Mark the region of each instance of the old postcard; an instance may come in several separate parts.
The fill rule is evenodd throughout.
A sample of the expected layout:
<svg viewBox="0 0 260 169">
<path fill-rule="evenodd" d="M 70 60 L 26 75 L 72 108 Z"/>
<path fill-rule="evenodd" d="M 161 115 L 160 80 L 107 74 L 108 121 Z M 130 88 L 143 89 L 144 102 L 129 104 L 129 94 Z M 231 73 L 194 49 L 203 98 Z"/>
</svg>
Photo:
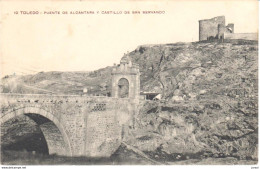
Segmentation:
<svg viewBox="0 0 260 169">
<path fill-rule="evenodd" d="M 245 167 L 258 168 L 258 0 L 238 1 L 209 1 L 205 0 L 175 1 L 116 1 L 29 1 L 1 0 L 0 5 L 0 58 L 1 81 L 0 85 L 1 135 L 1 165 L 9 166 L 46 165 L 175 165 L 229 165 L 228 168 L 238 165 L 250 165 Z"/>
</svg>

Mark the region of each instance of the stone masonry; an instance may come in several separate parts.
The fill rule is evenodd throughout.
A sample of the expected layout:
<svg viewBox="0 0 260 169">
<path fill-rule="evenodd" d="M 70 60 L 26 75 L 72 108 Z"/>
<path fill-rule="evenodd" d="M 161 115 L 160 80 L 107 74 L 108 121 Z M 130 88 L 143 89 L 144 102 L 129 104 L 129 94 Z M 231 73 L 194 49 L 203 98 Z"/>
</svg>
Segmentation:
<svg viewBox="0 0 260 169">
<path fill-rule="evenodd" d="M 121 60 L 119 65 L 114 66 L 112 72 L 112 97 L 120 97 L 120 91 L 119 93 L 120 86 L 119 82 L 123 79 L 128 81 L 129 89 L 128 97 L 132 99 L 139 99 L 140 93 L 140 74 L 138 65 L 132 63 L 128 55 L 125 55 Z"/>
<path fill-rule="evenodd" d="M 82 156 L 101 157 L 110 156 L 121 144 L 123 126 L 127 126 L 132 124 L 132 118 L 137 108 L 137 104 L 136 100 L 128 99 L 123 99 L 108 97 L 97 97 L 75 96 L 64 96 L 42 95 L 3 94 L 0 94 L 1 100 L 0 106 L 1 114 L 1 125 L 10 120 L 21 115 L 26 115 L 35 114 L 48 119 L 48 122 L 39 124 L 48 145 L 49 153 L 54 154 L 70 156 Z"/>
<path fill-rule="evenodd" d="M 235 33 L 234 32 L 234 25 L 233 23 L 229 23 L 226 27 L 225 22 L 225 16 L 217 16 L 219 17 L 210 18 L 212 19 L 199 20 L 199 41 L 215 39 L 223 39 L 224 37 L 224 33 L 229 34 Z"/>
<path fill-rule="evenodd" d="M 234 24 L 232 23 L 228 23 L 230 24 L 226 25 L 225 20 L 225 16 L 218 16 L 210 19 L 200 20 L 199 21 L 199 41 L 211 40 L 216 39 L 235 39 L 254 40 L 258 40 L 258 33 L 234 33 Z"/>
<path fill-rule="evenodd" d="M 8 121 L 21 115 L 34 116 L 30 114 L 35 114 L 40 118 L 47 118 L 46 122 L 40 122 L 38 125 L 41 129 L 48 145 L 48 151 L 50 154 L 54 154 L 70 156 L 82 156 L 101 157 L 110 156 L 120 146 L 122 138 L 126 137 L 127 129 L 134 127 L 134 118 L 135 114 L 138 110 L 140 87 L 140 75 L 138 66 L 132 63 L 126 54 L 121 60 L 120 65 L 113 68 L 112 75 L 112 97 L 92 97 L 72 95 L 60 96 L 49 95 L 17 94 L 0 94 L 1 100 L 0 106 L 1 114 L 1 125 Z M 118 93 L 121 86 L 126 85 L 125 91 L 127 98 L 122 98 Z M 124 79 L 124 83 L 119 85 L 120 79 Z M 40 121 L 34 118 L 35 122 Z"/>
</svg>

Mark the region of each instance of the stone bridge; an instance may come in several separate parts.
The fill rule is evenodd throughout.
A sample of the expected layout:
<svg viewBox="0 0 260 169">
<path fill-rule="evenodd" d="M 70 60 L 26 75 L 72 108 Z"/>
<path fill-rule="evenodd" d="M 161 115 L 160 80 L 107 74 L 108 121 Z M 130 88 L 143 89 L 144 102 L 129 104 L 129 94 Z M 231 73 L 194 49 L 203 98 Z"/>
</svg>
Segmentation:
<svg viewBox="0 0 260 169">
<path fill-rule="evenodd" d="M 0 94 L 1 102 L 0 101 L 1 120 L 1 126 L 6 125 L 10 125 L 9 121 L 23 115 L 25 115 L 34 121 L 40 128 L 46 140 L 49 154 L 54 154 L 70 156 L 82 156 L 101 157 L 110 156 L 120 146 L 122 138 L 128 133 L 127 129 L 134 126 L 134 114 L 138 111 L 140 87 L 140 74 L 138 65 L 132 63 L 128 55 L 125 55 L 121 60 L 119 65 L 114 65 L 112 72 L 112 97 L 94 97 L 69 95 L 65 96 L 57 95 L 11 94 Z M 9 131 L 2 131 L 6 127 L 1 127 L 1 135 L 6 133 Z"/>
<path fill-rule="evenodd" d="M 138 107 L 138 99 L 105 97 L 71 96 L 52 95 L 16 94 L 0 94 L 1 101 L 0 105 L 1 115 L 1 125 L 4 125 L 7 121 L 20 116 L 21 115 L 26 115 L 35 121 L 42 131 L 48 146 L 49 154 L 55 154 L 69 156 L 82 156 L 101 157 L 109 156 L 120 146 L 122 138 L 124 137 L 124 128 L 127 128 L 133 125 L 133 117 Z"/>
</svg>

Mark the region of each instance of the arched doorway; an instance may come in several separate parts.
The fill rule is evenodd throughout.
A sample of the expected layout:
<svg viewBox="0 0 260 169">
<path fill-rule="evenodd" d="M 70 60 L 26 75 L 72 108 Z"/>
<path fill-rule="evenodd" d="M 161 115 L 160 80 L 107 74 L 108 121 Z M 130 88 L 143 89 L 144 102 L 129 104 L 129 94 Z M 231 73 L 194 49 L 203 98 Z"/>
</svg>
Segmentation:
<svg viewBox="0 0 260 169">
<path fill-rule="evenodd" d="M 42 109 L 33 107 L 26 108 L 14 109 L 15 110 L 7 113 L 1 117 L 1 141 L 2 155 L 4 155 L 3 153 L 12 151 L 29 153 L 34 154 L 47 154 L 51 155 L 53 154 L 65 156 L 71 156 L 71 150 L 69 142 L 66 134 L 62 126 L 58 120 L 50 113 Z"/>
<path fill-rule="evenodd" d="M 121 78 L 118 82 L 118 97 L 121 98 L 128 98 L 129 96 L 129 81 L 125 78 Z"/>
</svg>

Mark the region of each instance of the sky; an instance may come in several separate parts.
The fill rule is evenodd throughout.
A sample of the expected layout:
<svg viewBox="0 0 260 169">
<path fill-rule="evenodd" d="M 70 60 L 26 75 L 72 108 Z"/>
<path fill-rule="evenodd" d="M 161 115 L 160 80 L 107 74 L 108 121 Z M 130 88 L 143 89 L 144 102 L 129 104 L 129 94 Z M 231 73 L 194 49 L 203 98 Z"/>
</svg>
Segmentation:
<svg viewBox="0 0 260 169">
<path fill-rule="evenodd" d="M 109 66 L 119 62 L 123 54 L 136 49 L 139 45 L 150 44 L 160 44 L 180 42 L 187 42 L 198 41 L 199 31 L 198 24 L 198 20 L 210 18 L 223 15 L 226 17 L 226 24 L 231 23 L 235 24 L 235 33 L 258 32 L 258 1 L 209 1 L 203 0 L 197 1 L 193 0 L 187 1 L 136 1 L 79 1 L 8 1 L 2 0 L 0 3 L 1 20 L 0 25 L 0 63 L 1 77 L 10 74 L 31 74 L 43 71 L 90 71 Z M 101 12 L 98 14 L 88 14 L 83 15 L 71 14 L 41 14 L 35 15 L 23 14 L 19 11 L 37 11 L 41 12 L 60 11 L 88 11 Z M 164 14 L 132 14 L 131 11 L 164 11 Z M 109 11 L 122 12 L 123 14 L 102 14 L 102 11 Z M 131 14 L 124 14 L 127 10 Z M 19 14 L 14 14 L 16 10 Z"/>
</svg>

